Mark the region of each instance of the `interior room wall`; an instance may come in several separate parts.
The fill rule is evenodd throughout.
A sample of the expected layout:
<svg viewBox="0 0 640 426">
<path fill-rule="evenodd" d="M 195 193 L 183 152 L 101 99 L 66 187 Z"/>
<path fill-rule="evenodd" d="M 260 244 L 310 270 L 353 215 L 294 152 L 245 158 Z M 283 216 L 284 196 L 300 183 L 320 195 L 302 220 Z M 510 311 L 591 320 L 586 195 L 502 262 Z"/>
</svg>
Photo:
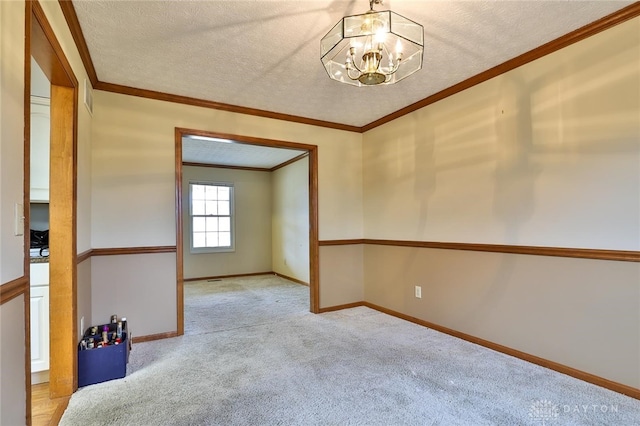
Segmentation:
<svg viewBox="0 0 640 426">
<path fill-rule="evenodd" d="M 271 223 L 272 193 L 272 181 L 271 172 L 204 167 L 183 166 L 183 219 L 184 279 L 266 272 L 271 272 L 272 248 Z M 214 253 L 190 253 L 189 192 L 189 181 L 199 182 L 230 183 L 234 184 L 235 237 L 235 251 Z"/>
<path fill-rule="evenodd" d="M 364 143 L 365 235 L 369 238 L 632 250 L 640 250 L 640 161 L 640 77 L 640 19 L 636 18 L 403 117 L 366 133 Z"/>
<path fill-rule="evenodd" d="M 272 271 L 296 279 L 308 284 L 310 275 L 309 268 L 309 159 L 306 157 L 272 172 L 273 189 L 272 228 Z"/>
<path fill-rule="evenodd" d="M 32 56 L 31 61 L 30 126 L 30 198 L 32 210 L 39 204 L 48 204 L 49 198 L 50 165 L 51 107 L 50 103 L 51 97 L 51 85 L 44 73 Z M 48 224 L 44 229 L 49 229 Z"/>
<path fill-rule="evenodd" d="M 1 88 L 0 106 L 2 113 L 0 117 L 1 152 L 0 159 L 0 186 L 2 195 L 0 199 L 0 251 L 1 255 L 0 266 L 0 283 L 4 284 L 23 275 L 24 244 L 23 237 L 14 235 L 15 223 L 14 209 L 16 204 L 23 205 L 23 193 L 24 117 L 24 2 L 3 2 L 0 8 L 1 35 L 0 44 L 2 57 L 0 78 Z"/>
<path fill-rule="evenodd" d="M 365 298 L 368 302 L 495 343 L 584 371 L 636 388 L 640 387 L 640 285 L 640 265 L 634 262 L 624 262 L 465 251 L 367 245 L 365 249 Z M 414 298 L 414 288 L 421 285 L 422 299 Z"/>
<path fill-rule="evenodd" d="M 364 134 L 364 216 L 365 238 L 377 239 L 640 250 L 640 17 L 625 23 L 375 129 Z M 364 249 L 365 300 L 386 308 L 510 347 L 636 388 L 640 387 L 639 367 L 640 271 L 638 263 L 469 252 L 369 245 Z M 415 285 L 422 286 L 423 298 L 414 298 Z"/>
<path fill-rule="evenodd" d="M 23 343 L 25 339 L 24 319 L 25 295 L 21 295 L 0 306 L 0 334 L 1 338 L 0 351 L 0 425 L 16 425 L 25 424 L 26 410 L 25 357 L 26 349 Z"/>
<path fill-rule="evenodd" d="M 51 95 L 51 86 L 49 81 L 42 70 L 39 65 L 32 56 L 31 59 L 31 95 L 33 96 L 50 99 Z"/>
<path fill-rule="evenodd" d="M 319 224 L 320 239 L 362 238 L 362 134 L 283 121 L 99 91 L 95 91 L 92 142 L 92 235 L 94 248 L 170 246 L 176 245 L 175 204 L 175 128 L 177 127 L 318 145 Z M 175 256 L 173 261 L 153 265 L 164 272 L 162 282 L 138 281 L 125 277 L 126 284 L 138 294 L 145 294 L 152 298 L 157 293 L 176 293 Z M 176 321 L 175 308 L 166 311 L 156 310 L 147 317 L 148 323 L 165 323 L 166 317 Z M 92 265 L 93 292 L 100 291 L 95 280 L 99 274 L 109 272 L 105 269 L 95 270 L 95 261 Z M 320 282 L 329 291 L 340 292 L 329 282 Z M 138 267 L 143 273 L 145 267 L 141 263 Z M 168 332 L 176 330 L 171 328 L 162 331 Z M 99 281 L 106 285 L 107 279 Z"/>
<path fill-rule="evenodd" d="M 0 286 L 24 275 L 24 247 L 23 236 L 14 236 L 14 207 L 16 203 L 23 204 L 24 78 L 24 1 L 0 2 L 0 195 Z M 25 348 L 23 344 L 25 337 L 25 328 L 24 295 L 20 295 L 0 305 L 0 424 L 23 424 L 26 418 L 25 359 Z"/>
<path fill-rule="evenodd" d="M 331 282 L 332 286 L 320 286 L 320 292 L 321 308 L 332 308 L 365 301 L 364 276 L 364 246 L 360 244 L 351 244 L 349 245 L 321 246 L 320 251 L 319 271 L 322 282 Z"/>
<path fill-rule="evenodd" d="M 92 285 L 91 290 L 92 324 L 105 324 L 113 314 L 127 318 L 127 326 L 133 338 L 164 333 L 177 330 L 176 301 L 176 266 L 174 253 L 160 253 L 154 254 L 95 256 L 91 258 L 90 272 Z"/>
<path fill-rule="evenodd" d="M 92 144 L 92 225 L 93 247 L 131 247 L 175 244 L 175 168 L 174 164 L 175 150 L 174 132 L 176 127 L 188 128 L 317 145 L 319 149 L 319 197 L 320 239 L 362 238 L 362 134 L 241 114 L 100 91 L 95 91 Z"/>
<path fill-rule="evenodd" d="M 92 259 L 89 258 L 78 264 L 77 275 L 77 300 L 78 342 L 87 328 L 94 324 L 92 320 L 92 293 L 91 289 L 92 275 L 92 268 L 91 270 Z M 84 318 L 84 323 L 82 324 L 82 318 Z M 84 324 L 84 331 L 82 326 Z"/>
<path fill-rule="evenodd" d="M 92 191 L 91 187 L 92 173 L 91 136 L 92 116 L 84 103 L 84 94 L 85 90 L 84 81 L 85 77 L 78 76 L 80 87 L 78 93 L 78 115 L 79 119 L 78 126 L 77 175 L 77 252 L 80 254 L 92 248 L 91 222 L 91 209 Z M 89 84 L 88 90 L 93 91 Z"/>
</svg>

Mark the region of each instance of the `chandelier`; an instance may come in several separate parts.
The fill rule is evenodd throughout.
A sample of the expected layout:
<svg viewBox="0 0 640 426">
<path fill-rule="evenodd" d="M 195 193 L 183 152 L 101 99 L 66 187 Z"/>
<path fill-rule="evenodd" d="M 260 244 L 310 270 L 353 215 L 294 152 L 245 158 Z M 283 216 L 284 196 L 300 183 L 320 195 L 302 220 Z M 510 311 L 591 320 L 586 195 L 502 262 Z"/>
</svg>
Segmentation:
<svg viewBox="0 0 640 426">
<path fill-rule="evenodd" d="M 396 83 L 421 69 L 423 54 L 423 27 L 415 22 L 388 10 L 378 12 L 373 9 L 374 4 L 382 4 L 382 0 L 369 0 L 370 10 L 363 14 L 343 17 L 321 40 L 321 60 L 330 78 L 340 82 L 357 86 L 367 86 Z"/>
</svg>

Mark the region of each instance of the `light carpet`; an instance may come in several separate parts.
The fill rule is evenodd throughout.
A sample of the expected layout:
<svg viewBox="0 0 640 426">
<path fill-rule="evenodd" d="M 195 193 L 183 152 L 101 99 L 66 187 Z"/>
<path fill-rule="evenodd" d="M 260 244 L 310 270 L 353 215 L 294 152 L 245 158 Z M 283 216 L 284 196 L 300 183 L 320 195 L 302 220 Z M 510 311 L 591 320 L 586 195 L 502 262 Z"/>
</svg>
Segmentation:
<svg viewBox="0 0 640 426">
<path fill-rule="evenodd" d="M 308 288 L 273 275 L 185 284 L 185 335 L 177 338 L 134 344 L 126 378 L 82 388 L 73 395 L 60 424 L 67 425 L 548 425 L 640 425 L 640 401 L 417 325 L 362 307 L 317 315 L 309 313 Z"/>
</svg>

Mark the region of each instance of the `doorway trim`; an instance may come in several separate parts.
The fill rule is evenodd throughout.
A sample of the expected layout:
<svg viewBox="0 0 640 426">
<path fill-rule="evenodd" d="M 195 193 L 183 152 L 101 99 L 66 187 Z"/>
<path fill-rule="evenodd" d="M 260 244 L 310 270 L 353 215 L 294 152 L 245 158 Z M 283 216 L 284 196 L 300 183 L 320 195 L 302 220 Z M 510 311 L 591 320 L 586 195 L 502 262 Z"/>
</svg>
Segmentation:
<svg viewBox="0 0 640 426">
<path fill-rule="evenodd" d="M 25 168 L 25 223 L 29 223 L 30 125 L 30 113 L 31 63 L 32 55 L 51 83 L 50 182 L 55 182 L 50 188 L 50 278 L 49 282 L 50 296 L 50 330 L 55 332 L 50 333 L 50 398 L 68 397 L 77 389 L 77 353 L 76 348 L 77 326 L 76 322 L 77 296 L 77 225 L 77 133 L 78 81 L 50 24 L 42 7 L 37 0 L 27 0 L 25 14 Z M 28 422 L 31 420 L 30 400 L 31 386 L 30 377 L 27 377 Z M 25 328 L 30 331 L 30 313 L 25 314 Z M 30 362 L 30 341 L 26 341 L 28 362 Z M 28 253 L 28 244 L 25 244 L 25 253 Z"/>
<path fill-rule="evenodd" d="M 183 221 L 182 190 L 183 178 L 182 167 L 182 137 L 189 135 L 231 140 L 237 143 L 276 148 L 296 149 L 308 152 L 309 156 L 309 244 L 310 280 L 309 284 L 310 290 L 310 312 L 319 314 L 319 253 L 318 230 L 318 147 L 314 145 L 231 134 L 183 128 L 175 128 L 175 191 L 176 239 L 176 247 L 177 301 L 177 335 L 184 335 L 184 273 L 183 256 L 184 252 L 183 235 Z"/>
</svg>

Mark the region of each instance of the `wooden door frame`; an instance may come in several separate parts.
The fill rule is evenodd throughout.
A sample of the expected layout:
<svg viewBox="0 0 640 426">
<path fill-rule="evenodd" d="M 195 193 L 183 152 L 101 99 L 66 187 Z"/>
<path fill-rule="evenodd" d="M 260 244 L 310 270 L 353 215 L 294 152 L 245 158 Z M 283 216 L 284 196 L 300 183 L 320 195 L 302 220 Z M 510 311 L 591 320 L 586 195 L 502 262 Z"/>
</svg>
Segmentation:
<svg viewBox="0 0 640 426">
<path fill-rule="evenodd" d="M 70 396 L 77 388 L 77 261 L 77 128 L 78 82 L 69 63 L 41 6 L 37 0 L 27 0 L 25 14 L 25 183 L 25 223 L 29 222 L 30 131 L 31 56 L 36 61 L 51 83 L 50 192 L 50 284 L 50 398 Z M 27 388 L 28 422 L 31 416 L 30 405 L 31 382 L 30 377 L 30 341 L 26 341 L 26 348 L 28 367 Z M 30 311 L 25 314 L 25 329 L 30 331 Z M 28 238 L 25 234 L 25 265 L 28 261 Z"/>
<path fill-rule="evenodd" d="M 318 226 L 318 147 L 314 145 L 244 136 L 192 129 L 180 128 L 175 128 L 175 193 L 176 201 L 175 205 L 176 225 L 176 249 L 177 263 L 176 267 L 177 279 L 177 335 L 184 335 L 184 284 L 183 257 L 184 251 L 183 236 L 182 175 L 182 137 L 189 135 L 232 140 L 237 143 L 269 147 L 295 149 L 308 152 L 309 156 L 309 226 L 310 296 L 310 312 L 319 314 L 319 249 Z"/>
</svg>

